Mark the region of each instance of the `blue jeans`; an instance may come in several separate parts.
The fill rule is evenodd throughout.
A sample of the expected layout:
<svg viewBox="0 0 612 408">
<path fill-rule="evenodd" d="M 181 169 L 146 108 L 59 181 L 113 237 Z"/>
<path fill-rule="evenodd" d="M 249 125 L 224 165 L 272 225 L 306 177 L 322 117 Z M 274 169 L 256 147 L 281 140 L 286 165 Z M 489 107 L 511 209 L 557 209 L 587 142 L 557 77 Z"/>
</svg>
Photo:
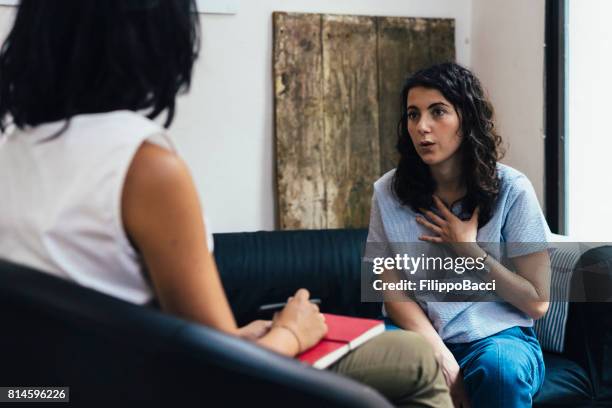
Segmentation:
<svg viewBox="0 0 612 408">
<path fill-rule="evenodd" d="M 461 368 L 465 386 L 472 408 L 488 407 L 513 408 L 531 407 L 533 397 L 539 390 L 544 380 L 545 369 L 541 348 L 532 327 L 512 327 L 488 337 L 468 343 L 462 343 L 456 344 L 446 343 Z"/>
</svg>

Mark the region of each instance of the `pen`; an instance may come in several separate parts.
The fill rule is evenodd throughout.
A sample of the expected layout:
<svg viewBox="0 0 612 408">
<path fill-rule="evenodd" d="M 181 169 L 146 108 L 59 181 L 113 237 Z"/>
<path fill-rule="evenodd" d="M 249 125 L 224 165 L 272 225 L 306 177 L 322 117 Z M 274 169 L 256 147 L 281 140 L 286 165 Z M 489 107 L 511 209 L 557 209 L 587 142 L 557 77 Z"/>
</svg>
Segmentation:
<svg viewBox="0 0 612 408">
<path fill-rule="evenodd" d="M 280 310 L 285 307 L 287 303 L 285 302 L 282 302 L 278 303 L 266 304 L 259 307 L 259 312 L 274 310 Z M 314 304 L 321 304 L 321 299 L 315 298 L 309 299 L 309 301 Z"/>
</svg>

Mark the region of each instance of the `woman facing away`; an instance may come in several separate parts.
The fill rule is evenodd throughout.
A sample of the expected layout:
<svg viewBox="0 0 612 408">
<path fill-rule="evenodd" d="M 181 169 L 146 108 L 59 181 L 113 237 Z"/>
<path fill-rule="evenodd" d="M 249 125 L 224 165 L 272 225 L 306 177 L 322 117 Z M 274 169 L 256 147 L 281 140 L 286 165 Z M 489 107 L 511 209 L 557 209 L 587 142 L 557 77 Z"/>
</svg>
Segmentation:
<svg viewBox="0 0 612 408">
<path fill-rule="evenodd" d="M 258 321 L 238 328 L 227 301 L 209 245 L 199 199 L 187 166 L 176 154 L 165 133 L 174 116 L 176 95 L 190 86 L 192 68 L 199 49 L 199 22 L 192 0 L 67 0 L 60 2 L 21 1 L 14 24 L 0 52 L 0 114 L 2 130 L 6 132 L 0 145 L 0 256 L 137 304 L 145 304 L 156 298 L 164 311 L 261 345 L 286 356 L 294 356 L 317 343 L 328 330 L 323 317 L 305 289 L 299 289 L 273 322 Z M 450 407 L 450 395 L 432 348 L 418 333 L 388 333 L 376 337 L 329 368 L 372 386 L 400 406 Z M 151 120 L 166 111 L 164 128 Z"/>
<path fill-rule="evenodd" d="M 399 165 L 375 183 L 368 242 L 392 243 L 427 242 L 431 245 L 452 247 L 458 257 L 483 257 L 489 280 L 495 280 L 497 292 L 504 302 L 428 302 L 421 299 L 401 301 L 386 298 L 385 313 L 399 327 L 421 333 L 432 346 L 440 363 L 455 406 L 490 407 L 528 407 L 544 379 L 543 353 L 532 329 L 533 320 L 542 317 L 548 308 L 549 257 L 545 247 L 549 230 L 529 180 L 517 170 L 499 163 L 501 139 L 494 127 L 492 106 L 485 96 L 479 81 L 470 71 L 454 63 L 445 63 L 419 71 L 408 79 L 402 91 L 402 115 L 398 130 Z M 484 243 L 504 243 L 515 272 L 508 269 L 480 247 Z"/>
</svg>

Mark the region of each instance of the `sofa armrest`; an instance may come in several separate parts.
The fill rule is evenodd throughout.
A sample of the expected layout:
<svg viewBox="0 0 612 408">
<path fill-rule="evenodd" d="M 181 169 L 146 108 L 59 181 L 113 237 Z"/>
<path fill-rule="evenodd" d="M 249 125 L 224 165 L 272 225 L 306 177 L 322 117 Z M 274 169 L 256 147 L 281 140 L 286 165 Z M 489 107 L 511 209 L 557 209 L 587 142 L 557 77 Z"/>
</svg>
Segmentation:
<svg viewBox="0 0 612 408">
<path fill-rule="evenodd" d="M 573 274 L 577 281 L 572 280 L 572 290 L 579 290 L 579 295 L 573 294 L 571 298 L 581 298 L 584 294 L 584 301 L 570 303 L 567 330 L 566 354 L 587 368 L 592 379 L 595 395 L 599 398 L 612 398 L 612 251 L 612 246 L 603 246 L 590 249 L 581 256 Z"/>
</svg>

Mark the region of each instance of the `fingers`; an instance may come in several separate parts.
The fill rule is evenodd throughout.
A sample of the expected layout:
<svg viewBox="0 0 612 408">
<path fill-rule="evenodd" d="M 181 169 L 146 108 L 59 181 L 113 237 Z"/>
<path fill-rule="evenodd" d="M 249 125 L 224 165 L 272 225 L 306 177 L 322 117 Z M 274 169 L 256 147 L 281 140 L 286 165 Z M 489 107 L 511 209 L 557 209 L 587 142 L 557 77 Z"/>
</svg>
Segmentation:
<svg viewBox="0 0 612 408">
<path fill-rule="evenodd" d="M 416 221 L 427 228 L 440 235 L 442 235 L 442 229 L 436 225 L 433 224 L 422 217 L 416 217 Z"/>
<path fill-rule="evenodd" d="M 436 206 L 445 217 L 448 220 L 453 217 L 455 217 L 455 216 L 446 206 L 442 201 L 442 200 L 435 195 L 432 195 L 433 199 Z"/>
<path fill-rule="evenodd" d="M 459 374 L 456 381 L 453 385 L 453 389 L 452 389 L 451 393 L 458 402 L 459 406 L 463 408 L 470 408 L 469 397 L 468 399 L 467 393 L 464 387 L 463 379 L 462 374 Z"/>
<path fill-rule="evenodd" d="M 435 223 L 436 225 L 441 226 L 445 225 L 447 222 L 432 211 L 420 208 L 421 213 L 425 215 L 428 219 Z"/>
<path fill-rule="evenodd" d="M 470 220 L 472 221 L 476 220 L 477 222 L 479 214 L 480 210 L 480 206 L 476 206 Z"/>
<path fill-rule="evenodd" d="M 308 300 L 310 295 L 309 291 L 308 290 L 304 288 L 301 288 L 297 290 L 294 296 L 299 300 Z"/>
<path fill-rule="evenodd" d="M 453 384 L 450 390 L 450 393 L 453 404 L 454 407 L 458 408 L 462 408 L 464 405 L 464 400 L 465 400 L 461 389 L 455 384 L 457 383 Z"/>
<path fill-rule="evenodd" d="M 324 334 L 327 333 L 328 329 L 328 327 L 325 320 L 325 316 L 323 314 L 319 313 L 318 316 L 320 320 L 321 326 L 322 324 L 322 329 Z"/>
<path fill-rule="evenodd" d="M 425 235 L 421 235 L 419 238 L 419 240 L 427 242 L 436 243 L 443 243 L 443 242 L 442 238 L 438 237 L 427 236 Z"/>
<path fill-rule="evenodd" d="M 449 388 L 452 386 L 452 380 L 450 374 L 447 370 L 442 369 L 443 376 L 445 380 L 446 384 Z"/>
<path fill-rule="evenodd" d="M 463 408 L 470 408 L 470 404 L 466 394 L 464 390 L 460 390 L 462 391 L 457 393 L 456 398 L 459 404 L 458 406 L 459 406 Z"/>
</svg>

